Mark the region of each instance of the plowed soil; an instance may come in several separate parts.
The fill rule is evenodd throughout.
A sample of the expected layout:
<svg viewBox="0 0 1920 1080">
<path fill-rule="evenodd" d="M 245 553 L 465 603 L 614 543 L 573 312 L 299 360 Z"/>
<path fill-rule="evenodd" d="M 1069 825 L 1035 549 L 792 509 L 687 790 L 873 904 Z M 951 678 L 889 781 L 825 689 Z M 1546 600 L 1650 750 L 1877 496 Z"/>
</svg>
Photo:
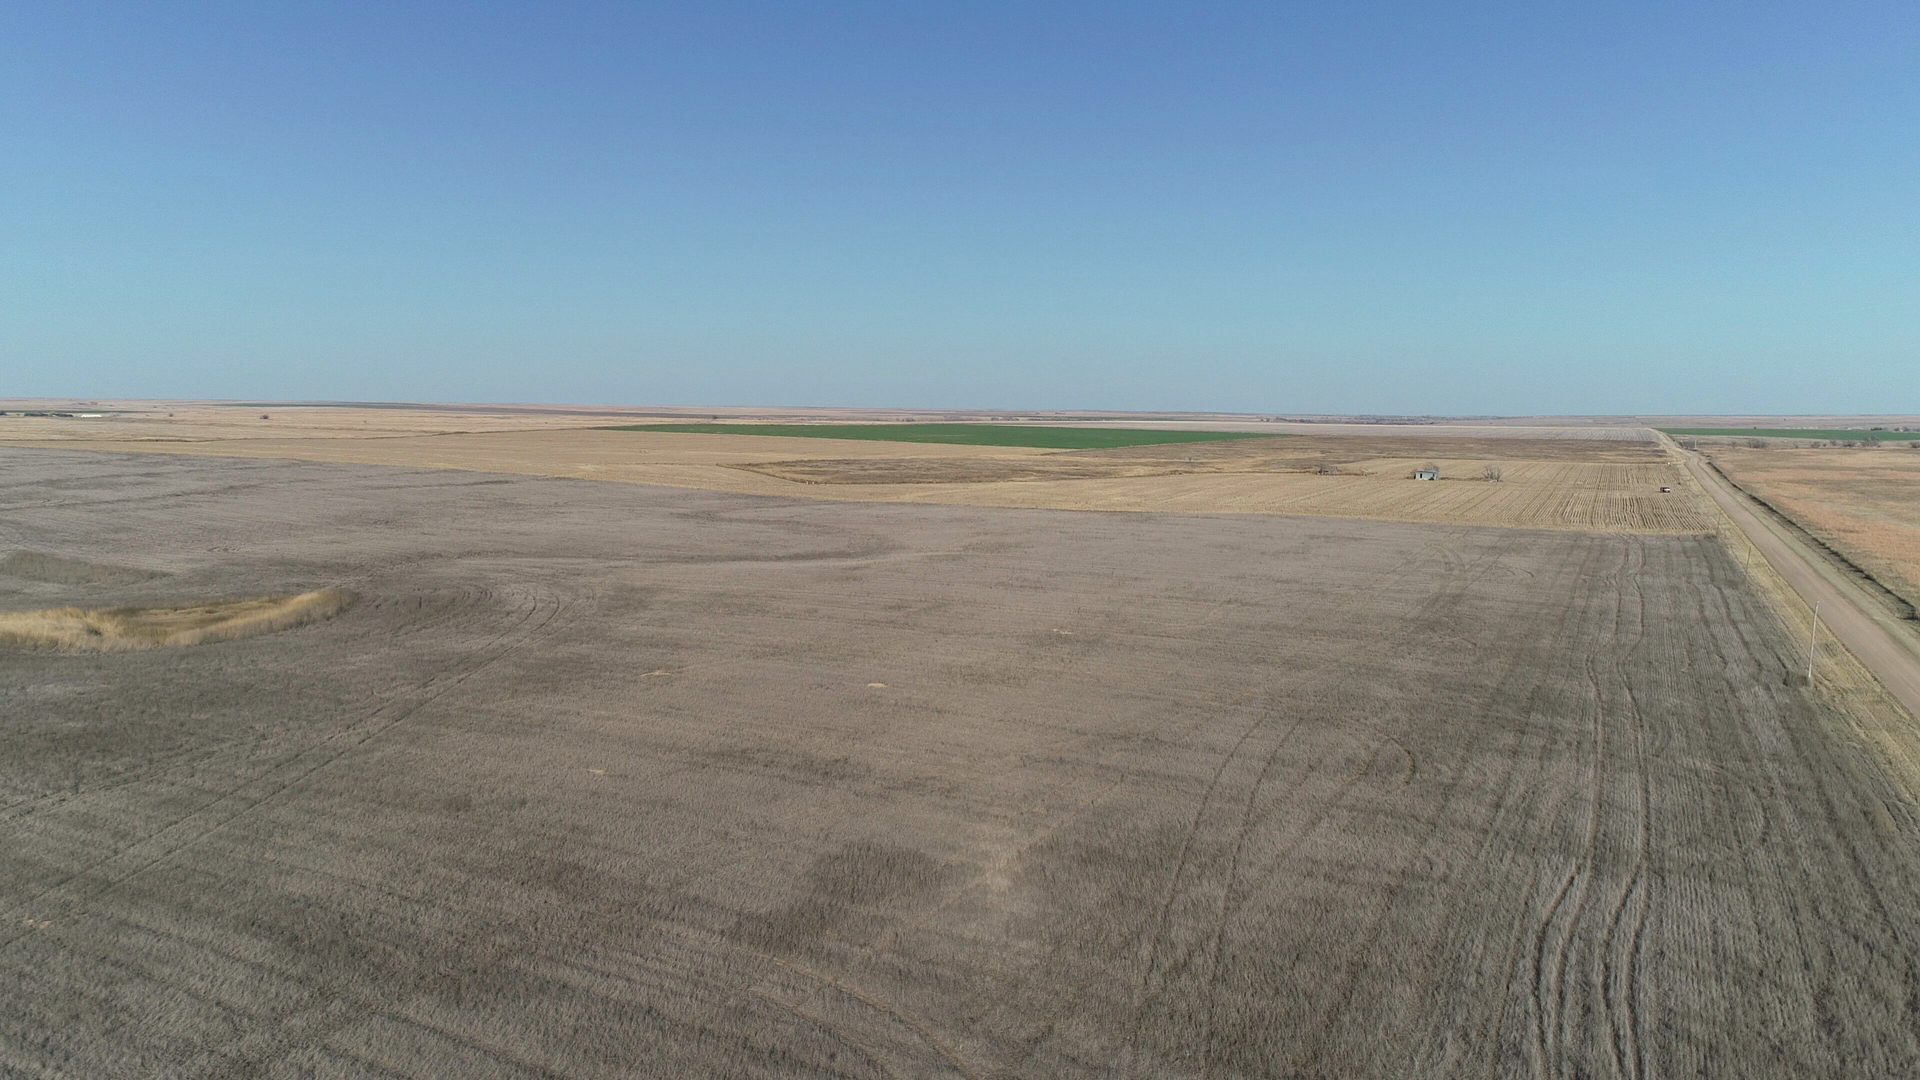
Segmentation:
<svg viewBox="0 0 1920 1080">
<path fill-rule="evenodd" d="M 1788 684 L 1799 649 L 1714 536 L 1495 529 L 1283 516 L 1108 514 L 776 499 L 628 484 L 242 459 L 0 449 L 0 546 L 128 572 L 0 576 L 0 609 L 142 605 L 213 589 L 263 596 L 336 583 L 362 599 L 327 622 L 189 649 L 80 654 L 0 650 L 0 1074 L 24 1076 L 1432 1077 L 1894 1076 L 1920 1071 L 1920 824 L 1874 751 L 1811 689 Z"/>
</svg>

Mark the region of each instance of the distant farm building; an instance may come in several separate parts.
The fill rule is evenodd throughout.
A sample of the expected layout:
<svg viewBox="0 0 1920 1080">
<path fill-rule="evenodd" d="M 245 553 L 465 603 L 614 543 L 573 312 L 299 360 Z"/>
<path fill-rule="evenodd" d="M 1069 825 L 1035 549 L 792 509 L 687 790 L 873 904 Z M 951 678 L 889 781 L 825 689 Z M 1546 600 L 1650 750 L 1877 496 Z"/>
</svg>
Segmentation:
<svg viewBox="0 0 1920 1080">
<path fill-rule="evenodd" d="M 1415 471 L 1413 475 L 1413 479 L 1431 481 L 1439 479 L 1439 470 L 1436 468 L 1423 468 Z"/>
</svg>

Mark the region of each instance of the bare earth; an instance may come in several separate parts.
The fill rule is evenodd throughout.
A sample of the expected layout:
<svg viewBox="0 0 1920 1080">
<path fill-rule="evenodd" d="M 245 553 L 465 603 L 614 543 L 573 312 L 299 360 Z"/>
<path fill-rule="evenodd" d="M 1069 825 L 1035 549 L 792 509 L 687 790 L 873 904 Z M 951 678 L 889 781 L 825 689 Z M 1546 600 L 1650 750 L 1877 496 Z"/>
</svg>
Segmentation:
<svg viewBox="0 0 1920 1080">
<path fill-rule="evenodd" d="M 1266 515 L 1105 514 L 795 499 L 509 475 L 251 459 L 0 449 L 0 550 L 48 553 L 0 571 L 0 609 L 169 605 L 185 597 L 352 588 L 361 602 L 323 623 L 188 649 L 0 657 L 0 1074 L 28 1076 L 1894 1076 L 1920 1071 L 1920 824 L 1885 763 L 1821 697 L 1788 683 L 1798 646 L 1713 534 L 1510 529 Z"/>
</svg>

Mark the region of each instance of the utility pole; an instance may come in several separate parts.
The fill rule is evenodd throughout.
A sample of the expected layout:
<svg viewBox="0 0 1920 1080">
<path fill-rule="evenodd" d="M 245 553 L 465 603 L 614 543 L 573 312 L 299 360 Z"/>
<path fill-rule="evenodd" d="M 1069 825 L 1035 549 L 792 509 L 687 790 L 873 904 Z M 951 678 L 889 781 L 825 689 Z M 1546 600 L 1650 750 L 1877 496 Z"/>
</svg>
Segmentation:
<svg viewBox="0 0 1920 1080">
<path fill-rule="evenodd" d="M 1809 639 L 1807 661 L 1807 679 L 1810 686 L 1812 680 L 1815 654 L 1815 643 L 1817 636 L 1820 601 L 1816 600 L 1813 613 L 1813 619 Z"/>
</svg>

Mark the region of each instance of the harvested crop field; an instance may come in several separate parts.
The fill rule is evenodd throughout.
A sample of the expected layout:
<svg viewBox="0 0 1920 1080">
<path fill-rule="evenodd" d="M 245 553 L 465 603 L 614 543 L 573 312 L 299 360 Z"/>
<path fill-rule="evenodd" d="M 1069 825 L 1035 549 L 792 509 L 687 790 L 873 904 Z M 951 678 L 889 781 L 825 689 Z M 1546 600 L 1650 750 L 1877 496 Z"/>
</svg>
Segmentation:
<svg viewBox="0 0 1920 1080">
<path fill-rule="evenodd" d="M 1909 604 L 1920 608 L 1920 451 L 1888 448 L 1755 449 L 1716 447 L 1710 456 L 1726 475 L 1857 564 Z"/>
<path fill-rule="evenodd" d="M 1920 440 L 1920 430 L 1891 430 L 1872 428 L 1755 428 L 1694 427 L 1690 428 L 1660 428 L 1663 433 L 1673 436 L 1704 436 L 1717 438 L 1753 438 L 1804 441 L 1814 440 L 1825 441 L 1905 442 Z"/>
<path fill-rule="evenodd" d="M 843 440 L 1080 449 L 1211 442 L 1266 437 L 1258 433 L 1218 430 L 1128 428 L 1103 425 L 1056 426 L 1028 424 L 950 423 L 834 424 L 685 423 L 621 425 L 610 430 L 796 438 L 826 438 Z"/>
<path fill-rule="evenodd" d="M 1691 533 L 1712 531 L 1712 512 L 1668 451 L 1643 430 L 1641 439 L 1404 434 L 1385 426 L 1376 432 L 1069 450 L 1027 446 L 933 445 L 885 441 L 648 430 L 565 429 L 299 438 L 209 436 L 201 442 L 137 441 L 44 444 L 175 453 L 429 467 L 669 485 L 756 494 L 862 501 L 1113 511 L 1298 514 L 1509 527 Z M 1411 471 L 1431 463 L 1443 476 L 1436 485 L 1411 482 Z M 1502 473 L 1498 484 L 1483 479 L 1489 466 Z"/>
<path fill-rule="evenodd" d="M 1786 683 L 1797 649 L 1712 536 L 1483 529 L 1282 516 L 1110 514 L 772 499 L 625 484 L 243 459 L 0 449 L 0 545 L 154 576 L 0 577 L 0 608 L 109 607 L 218 588 L 265 596 L 323 580 L 354 589 L 361 602 L 323 623 L 191 649 L 79 654 L 0 650 L 0 1073 L 27 1076 L 1845 1076 L 1910 1074 L 1920 1067 L 1920 826 L 1881 763 L 1822 700 Z"/>
<path fill-rule="evenodd" d="M 1496 482 L 1481 478 L 1479 461 L 1374 458 L 1361 465 L 1324 474 L 1299 470 L 1245 473 L 1196 471 L 1150 476 L 981 484 L 978 489 L 939 488 L 902 495 L 902 501 L 1040 508 L 1067 506 L 1086 510 L 1283 514 L 1466 525 L 1634 532 L 1697 533 L 1709 530 L 1707 513 L 1690 483 L 1670 464 L 1635 465 L 1510 461 L 1500 466 L 1504 477 Z M 1443 478 L 1436 482 L 1413 481 L 1409 474 L 1429 461 L 1439 462 Z"/>
</svg>

